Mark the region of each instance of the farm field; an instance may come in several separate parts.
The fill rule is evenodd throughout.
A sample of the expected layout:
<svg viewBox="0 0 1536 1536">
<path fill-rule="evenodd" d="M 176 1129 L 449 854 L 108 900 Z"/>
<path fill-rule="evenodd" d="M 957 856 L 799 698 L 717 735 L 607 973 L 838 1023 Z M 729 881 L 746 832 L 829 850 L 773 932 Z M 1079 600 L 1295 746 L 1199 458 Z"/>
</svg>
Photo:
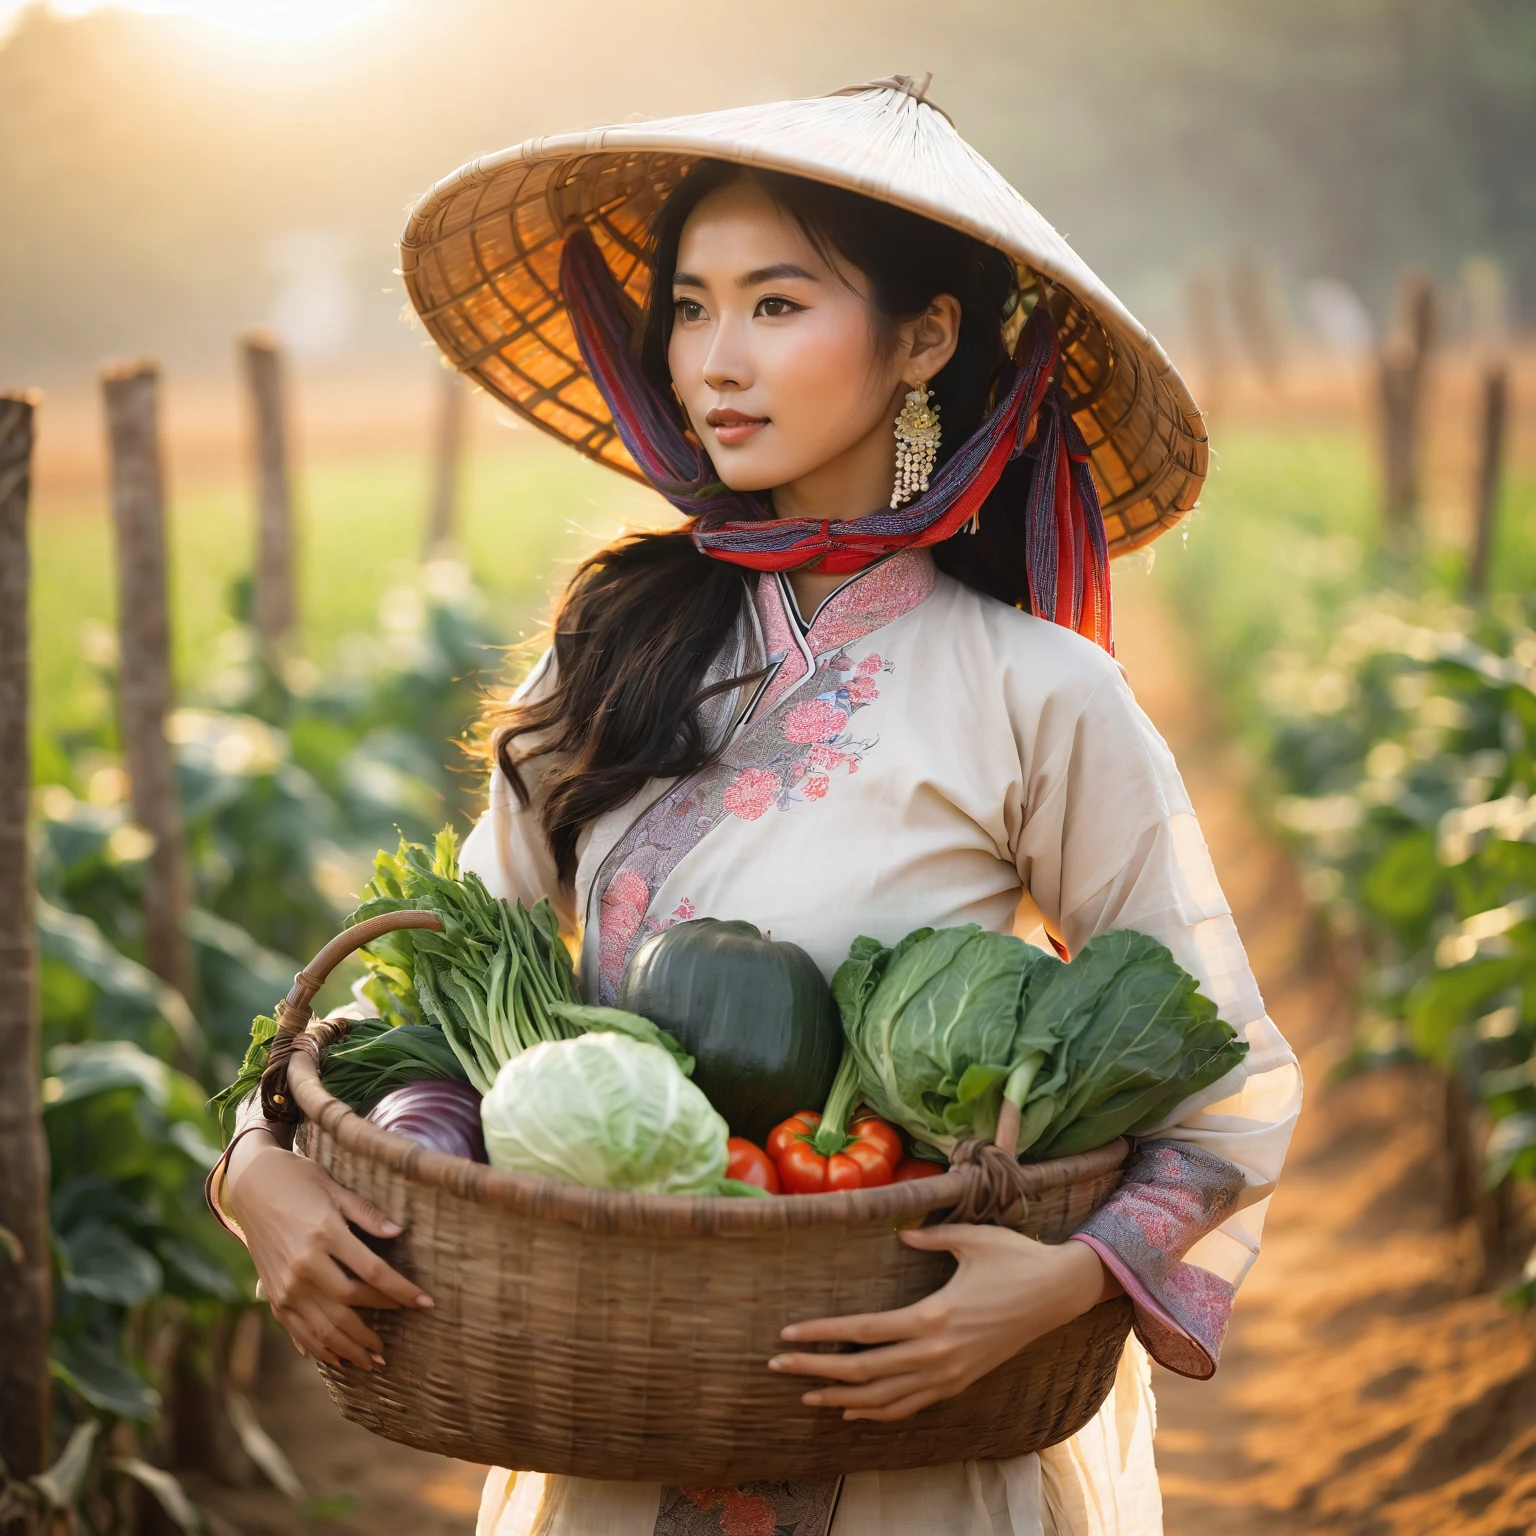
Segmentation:
<svg viewBox="0 0 1536 1536">
<path fill-rule="evenodd" d="M 1500 1300 L 1530 1242 L 1519 1220 L 1498 1263 L 1485 1263 L 1472 1216 L 1454 1214 L 1441 1129 L 1441 1080 L 1433 1063 L 1399 1061 L 1330 1087 L 1335 1068 L 1358 1048 L 1362 951 L 1320 903 L 1315 853 L 1289 847 L 1274 810 L 1281 783 L 1273 706 L 1276 657 L 1316 656 L 1354 604 L 1379 602 L 1375 457 L 1356 378 L 1303 373 L 1283 400 L 1235 390 L 1217 423 L 1215 470 L 1190 525 L 1114 569 L 1121 656 L 1138 694 L 1180 759 L 1272 1013 L 1303 1056 L 1310 1096 L 1258 1267 L 1241 1296 L 1222 1369 L 1209 1385 L 1159 1374 L 1159 1449 L 1169 1536 L 1461 1533 L 1512 1536 L 1536 1521 L 1536 1345 L 1529 1316 Z M 295 393 L 302 428 L 295 486 L 300 528 L 301 629 L 284 710 L 302 713 L 307 688 L 412 662 L 429 611 L 457 612 L 465 625 L 444 702 L 460 714 L 410 718 L 412 692 L 396 688 L 391 721 L 461 786 L 441 793 L 466 814 L 477 798 L 452 742 L 479 688 L 491 688 L 520 664 L 502 648 L 537 633 L 565 570 L 625 524 L 655 525 L 669 516 L 658 499 L 475 404 L 460 483 L 460 564 L 422 561 L 431 396 L 419 380 L 301 381 Z M 81 785 L 76 746 L 111 717 L 112 540 L 91 394 L 46 401 L 33 516 L 36 783 Z M 233 1481 L 190 1470 L 184 1480 L 198 1501 L 249 1536 L 371 1531 L 390 1520 L 433 1536 L 472 1529 L 480 1470 L 393 1447 L 338 1419 L 316 1375 L 270 1331 L 252 1401 L 305 1485 L 307 1514 L 244 1462 Z M 227 381 L 169 381 L 166 407 L 173 640 L 181 700 L 215 706 L 249 639 L 233 618 L 254 535 L 238 408 Z M 1427 478 L 1426 549 L 1400 595 L 1456 622 L 1468 466 L 1450 433 L 1434 439 Z M 1500 612 L 1536 587 L 1536 473 L 1523 417 L 1517 427 L 1491 587 Z M 364 874 L 356 847 L 311 925 L 347 910 Z M 1450 371 L 1446 396 L 1460 410 L 1466 382 Z"/>
</svg>

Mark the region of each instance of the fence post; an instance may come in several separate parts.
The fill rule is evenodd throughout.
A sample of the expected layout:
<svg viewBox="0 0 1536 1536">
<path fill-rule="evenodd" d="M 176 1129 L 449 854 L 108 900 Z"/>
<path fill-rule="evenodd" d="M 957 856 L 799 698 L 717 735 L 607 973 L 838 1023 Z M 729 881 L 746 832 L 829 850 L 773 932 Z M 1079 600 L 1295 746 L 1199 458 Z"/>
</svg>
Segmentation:
<svg viewBox="0 0 1536 1536">
<path fill-rule="evenodd" d="M 241 350 L 251 405 L 252 432 L 257 484 L 257 541 L 254 578 L 254 618 L 258 639 L 269 660 L 276 660 L 283 642 L 295 625 L 293 518 L 288 458 L 282 358 L 275 337 L 263 330 L 251 330 L 241 337 Z"/>
<path fill-rule="evenodd" d="M 1264 268 L 1254 258 L 1245 256 L 1234 262 L 1229 273 L 1229 293 L 1237 331 L 1256 370 L 1270 389 L 1279 389 L 1282 383 L 1284 350 L 1271 282 Z"/>
<path fill-rule="evenodd" d="M 1383 459 L 1383 530 L 1386 547 L 1401 555 L 1411 553 L 1417 539 L 1417 519 L 1419 508 L 1423 400 L 1428 364 L 1435 337 L 1436 302 L 1433 280 L 1425 274 L 1411 274 L 1400 284 L 1398 333 L 1384 344 L 1378 357 Z"/>
<path fill-rule="evenodd" d="M 158 368 L 152 361 L 105 369 L 102 378 L 109 434 L 119 613 L 119 715 L 124 756 L 130 780 L 132 815 L 154 838 L 144 897 L 146 963 L 151 970 L 186 996 L 191 996 L 190 956 L 180 923 L 189 899 L 185 836 L 173 753 L 164 729 L 173 698 L 168 617 L 163 480 L 157 418 Z"/>
<path fill-rule="evenodd" d="M 1207 416 L 1214 414 L 1225 400 L 1228 351 L 1222 320 L 1222 298 L 1218 276 L 1203 269 L 1190 273 L 1186 286 L 1186 309 L 1193 349 L 1200 368 L 1200 392 L 1204 411 Z"/>
<path fill-rule="evenodd" d="M 0 394 L 0 1064 L 0 1270 L 0 1454 L 10 1477 L 23 1478 L 42 1472 L 49 1462 L 50 1390 L 48 1359 L 52 1282 L 48 1216 L 48 1158 L 41 1117 L 38 1003 L 27 818 L 30 789 L 28 608 L 29 604 L 28 512 L 35 399 L 29 395 Z"/>
<path fill-rule="evenodd" d="M 441 374 L 433 455 L 431 497 L 426 534 L 423 545 L 423 557 L 428 559 L 453 545 L 457 537 L 459 480 L 463 446 L 466 387 L 456 370 L 444 369 Z"/>
<path fill-rule="evenodd" d="M 1508 369 L 1502 360 L 1489 365 L 1483 375 L 1480 400 L 1479 453 L 1474 491 L 1474 537 L 1466 582 L 1468 595 L 1474 598 L 1486 597 L 1497 528 L 1497 516 L 1508 414 Z"/>
</svg>

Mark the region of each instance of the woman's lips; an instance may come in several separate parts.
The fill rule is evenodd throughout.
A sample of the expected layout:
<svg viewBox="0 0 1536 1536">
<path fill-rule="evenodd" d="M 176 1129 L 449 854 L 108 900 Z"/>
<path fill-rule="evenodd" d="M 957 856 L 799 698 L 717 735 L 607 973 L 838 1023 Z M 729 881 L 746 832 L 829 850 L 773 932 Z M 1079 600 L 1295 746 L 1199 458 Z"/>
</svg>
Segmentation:
<svg viewBox="0 0 1536 1536">
<path fill-rule="evenodd" d="M 751 417 L 735 411 L 713 410 L 706 415 L 706 421 L 713 431 L 718 442 L 724 446 L 736 446 L 747 442 L 768 424 L 768 419 Z"/>
</svg>

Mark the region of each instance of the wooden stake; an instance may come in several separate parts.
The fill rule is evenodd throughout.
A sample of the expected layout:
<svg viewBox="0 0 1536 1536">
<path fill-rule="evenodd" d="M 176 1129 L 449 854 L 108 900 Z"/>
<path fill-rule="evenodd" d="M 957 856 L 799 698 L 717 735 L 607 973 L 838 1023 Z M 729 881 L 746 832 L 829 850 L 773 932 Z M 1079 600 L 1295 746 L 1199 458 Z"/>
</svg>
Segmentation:
<svg viewBox="0 0 1536 1536">
<path fill-rule="evenodd" d="M 1229 273 L 1229 292 L 1237 331 L 1253 365 L 1268 387 L 1278 390 L 1282 382 L 1284 351 L 1269 275 L 1251 256 L 1235 261 Z"/>
<path fill-rule="evenodd" d="M 103 381 L 110 445 L 119 613 L 119 700 L 120 728 L 135 820 L 154 837 L 144 900 L 146 964 L 163 979 L 190 997 L 191 966 L 180 922 L 189 900 L 185 840 L 174 759 L 164 728 L 173 698 L 168 621 L 163 486 L 157 416 L 158 368 L 152 361 L 105 370 Z"/>
<path fill-rule="evenodd" d="M 1228 359 L 1228 351 L 1222 319 L 1222 296 L 1218 277 L 1209 271 L 1200 270 L 1190 274 L 1186 287 L 1187 316 L 1195 355 L 1199 361 L 1201 403 L 1208 416 L 1218 411 L 1224 399 Z"/>
<path fill-rule="evenodd" d="M 257 543 L 254 586 L 255 626 L 260 643 L 269 656 L 274 658 L 297 621 L 294 588 L 293 516 L 287 450 L 282 358 L 275 338 L 265 331 L 250 331 L 241 338 L 242 357 L 251 401 L 257 488 Z"/>
<path fill-rule="evenodd" d="M 1502 476 L 1508 413 L 1508 369 L 1502 360 L 1489 365 L 1484 373 L 1479 428 L 1479 454 L 1474 494 L 1474 540 L 1468 568 L 1467 589 L 1469 596 L 1482 599 L 1487 593 L 1493 551 L 1497 533 L 1497 512 Z"/>
<path fill-rule="evenodd" d="M 1411 554 L 1418 541 L 1423 401 L 1429 361 L 1435 338 L 1436 304 L 1433 280 L 1425 274 L 1409 274 L 1399 289 L 1399 333 L 1383 346 L 1378 359 L 1383 458 L 1383 530 L 1386 547 L 1401 555 Z"/>
<path fill-rule="evenodd" d="M 455 370 L 443 370 L 441 376 L 430 507 L 422 557 L 429 558 L 454 545 L 457 535 L 457 510 L 463 443 L 466 387 Z"/>
<path fill-rule="evenodd" d="M 0 1455 L 10 1476 L 24 1478 L 42 1472 L 50 1461 L 50 1388 L 48 1358 L 52 1284 L 48 1215 L 49 1172 L 40 1101 L 40 1039 L 27 818 L 30 789 L 28 609 L 29 603 L 28 507 L 35 399 L 28 395 L 0 394 L 0 1064 L 0 1257 Z"/>
</svg>

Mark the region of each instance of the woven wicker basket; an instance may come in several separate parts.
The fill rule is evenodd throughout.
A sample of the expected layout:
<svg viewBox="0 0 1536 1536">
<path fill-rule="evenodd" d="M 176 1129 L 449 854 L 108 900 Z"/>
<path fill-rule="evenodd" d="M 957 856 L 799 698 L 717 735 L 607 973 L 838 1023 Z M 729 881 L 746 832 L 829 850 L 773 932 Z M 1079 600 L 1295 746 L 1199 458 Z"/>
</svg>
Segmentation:
<svg viewBox="0 0 1536 1536">
<path fill-rule="evenodd" d="M 335 961 L 389 926 L 436 926 L 426 914 L 395 914 L 343 933 L 297 978 L 263 1091 L 272 1108 L 305 1117 L 297 1145 L 339 1181 L 384 1208 L 406 1231 L 379 1250 L 435 1297 L 435 1309 L 370 1313 L 388 1363 L 378 1370 L 320 1367 L 343 1415 L 393 1440 L 474 1462 L 584 1477 L 723 1486 L 758 1479 L 882 1470 L 1024 1454 L 1067 1438 L 1093 1417 L 1111 1386 L 1131 1320 L 1129 1301 L 1109 1301 L 1032 1345 L 963 1392 L 900 1423 L 845 1422 L 838 1411 L 803 1406 L 806 1380 L 776 1376 L 764 1367 L 788 1321 L 904 1306 L 937 1289 L 954 1270 L 948 1254 L 913 1251 L 895 1237 L 897 1228 L 941 1219 L 1003 1219 L 1043 1241 L 1062 1241 L 1118 1184 L 1126 1143 L 1026 1166 L 974 1141 L 957 1150 L 961 1164 L 939 1177 L 867 1191 L 754 1200 L 627 1195 L 512 1173 L 437 1153 L 368 1123 L 327 1092 L 318 1078 L 318 1046 L 335 1024 L 307 1025 L 310 1000 Z"/>
</svg>

